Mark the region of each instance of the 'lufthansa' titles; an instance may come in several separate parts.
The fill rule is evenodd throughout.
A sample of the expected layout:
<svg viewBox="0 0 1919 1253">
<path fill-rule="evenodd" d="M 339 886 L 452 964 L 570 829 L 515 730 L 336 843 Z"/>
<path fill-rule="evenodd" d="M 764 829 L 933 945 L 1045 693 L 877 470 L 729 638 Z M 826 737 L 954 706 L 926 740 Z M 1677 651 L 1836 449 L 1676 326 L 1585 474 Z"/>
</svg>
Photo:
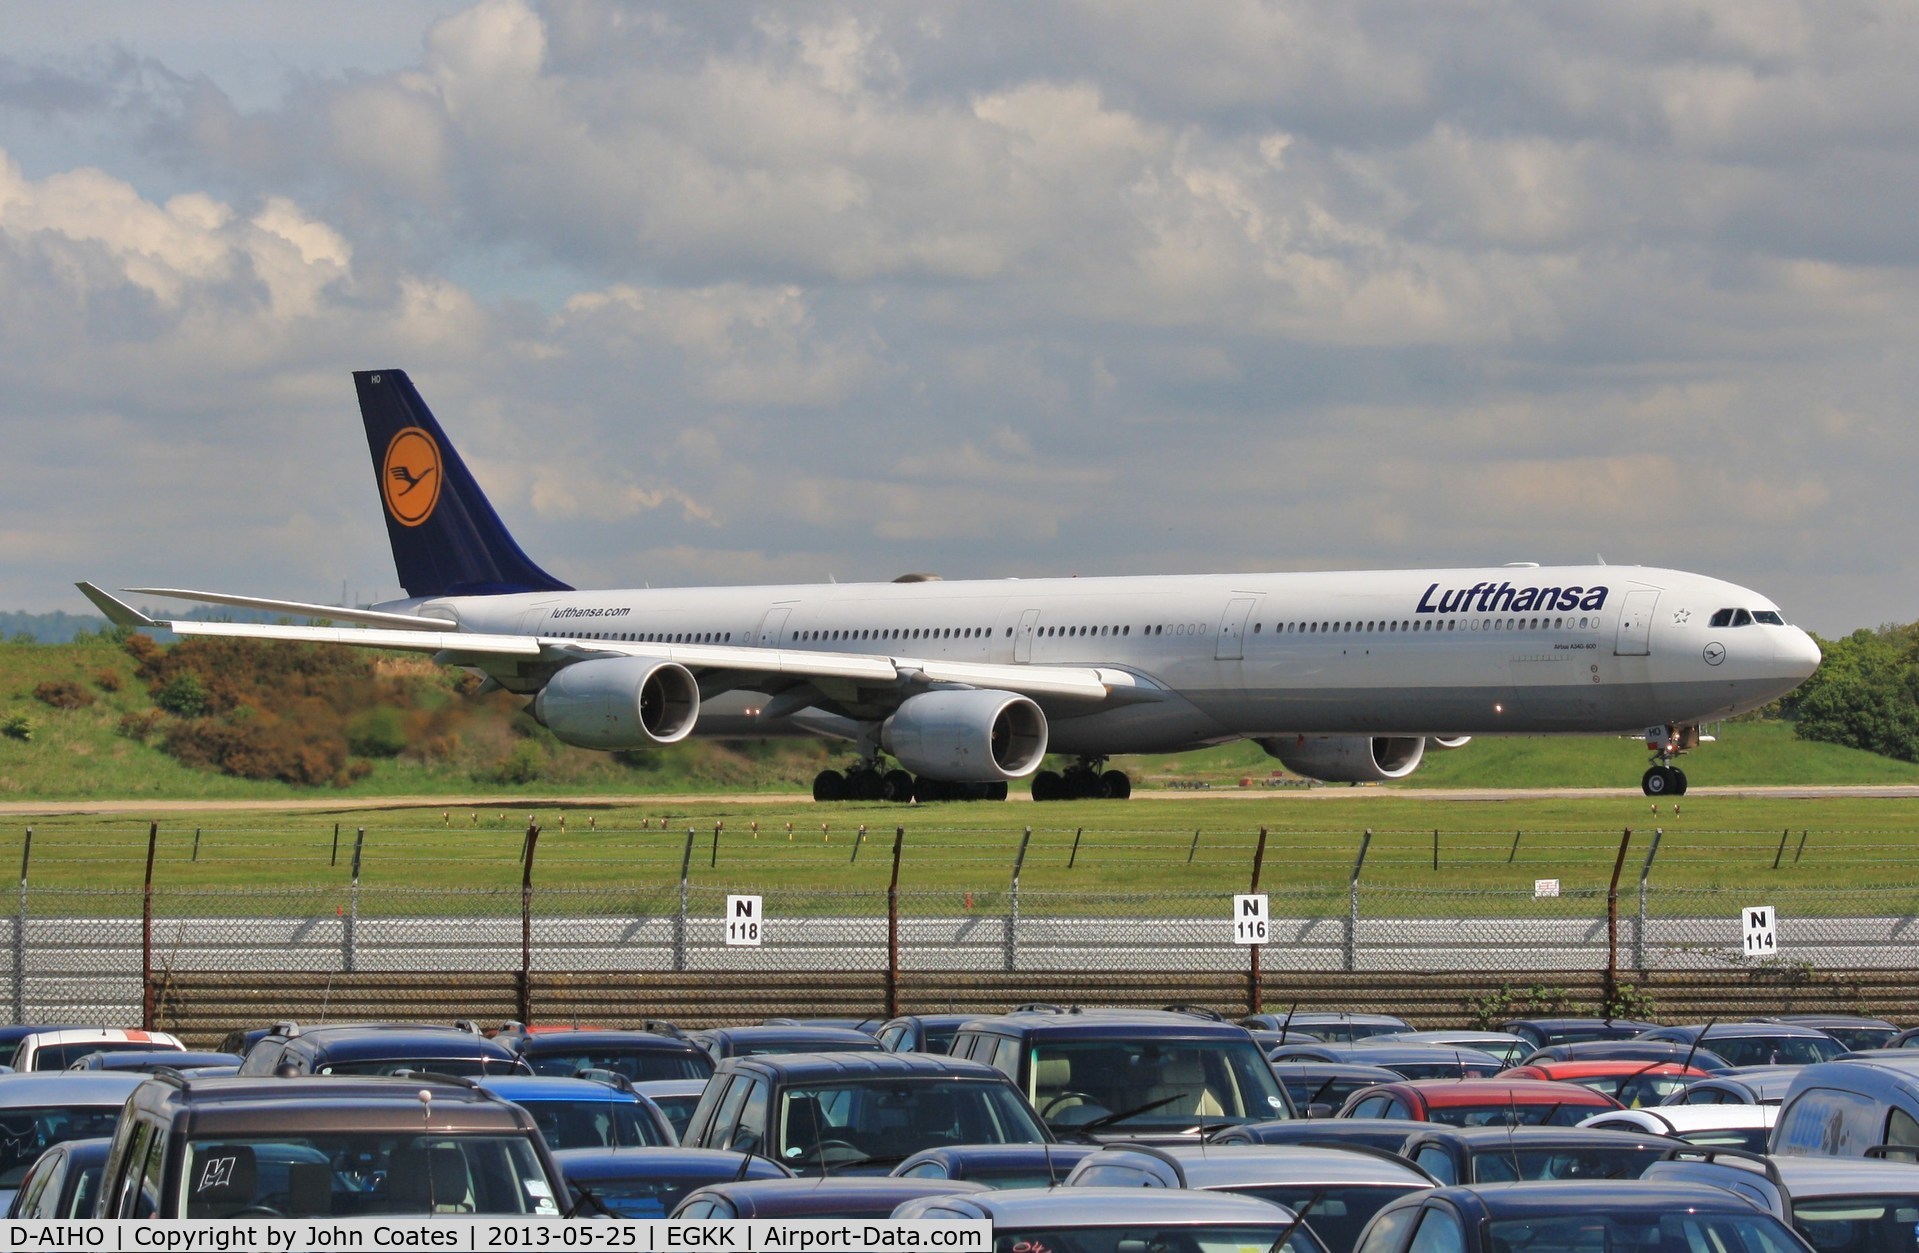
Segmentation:
<svg viewBox="0 0 1919 1253">
<path fill-rule="evenodd" d="M 1610 589 L 1604 586 L 1530 587 L 1516 588 L 1509 582 L 1479 582 L 1469 587 L 1443 590 L 1437 582 L 1430 585 L 1420 600 L 1415 612 L 1425 614 L 1593 611 L 1602 610 Z"/>
</svg>

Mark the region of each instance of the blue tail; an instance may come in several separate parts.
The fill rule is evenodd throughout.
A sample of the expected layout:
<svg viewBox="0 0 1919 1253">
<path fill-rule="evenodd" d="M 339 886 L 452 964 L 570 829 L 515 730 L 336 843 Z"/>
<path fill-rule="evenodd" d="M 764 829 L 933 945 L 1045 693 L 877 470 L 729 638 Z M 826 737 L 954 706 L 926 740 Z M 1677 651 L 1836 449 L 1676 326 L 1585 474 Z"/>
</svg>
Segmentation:
<svg viewBox="0 0 1919 1253">
<path fill-rule="evenodd" d="M 406 374 L 402 370 L 354 371 L 354 377 L 400 583 L 410 597 L 572 590 L 534 564 L 511 537 Z"/>
</svg>

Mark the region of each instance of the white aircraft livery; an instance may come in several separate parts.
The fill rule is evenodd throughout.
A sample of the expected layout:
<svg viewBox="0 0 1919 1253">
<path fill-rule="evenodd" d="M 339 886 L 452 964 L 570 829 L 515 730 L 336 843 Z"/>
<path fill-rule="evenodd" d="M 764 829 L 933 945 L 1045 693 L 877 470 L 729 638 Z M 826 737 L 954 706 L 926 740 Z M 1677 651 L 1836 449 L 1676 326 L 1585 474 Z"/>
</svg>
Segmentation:
<svg viewBox="0 0 1919 1253">
<path fill-rule="evenodd" d="M 693 734 L 735 738 L 808 733 L 851 742 L 852 768 L 822 771 L 813 785 L 817 800 L 1004 798 L 1010 782 L 1029 780 L 1034 800 L 1129 795 L 1129 777 L 1105 765 L 1113 754 L 1164 753 L 1249 738 L 1298 775 L 1341 783 L 1401 779 L 1432 748 L 1456 748 L 1473 735 L 1642 734 L 1655 759 L 1641 781 L 1648 795 L 1684 793 L 1687 781 L 1671 758 L 1697 744 L 1699 724 L 1764 706 L 1803 683 L 1821 660 L 1816 644 L 1763 595 L 1721 580 L 1668 569 L 1606 566 L 945 581 L 919 574 L 886 583 L 577 591 L 537 567 L 515 543 L 405 373 L 382 369 L 353 375 L 404 599 L 359 609 L 181 589 L 135 588 L 129 592 L 356 624 L 351 626 L 155 621 L 94 585 L 78 585 L 114 622 L 200 635 L 335 643 L 422 652 L 532 698 L 532 713 L 565 743 L 608 751 L 671 744 Z M 1049 751 L 1076 759 L 1064 772 L 1039 769 Z"/>
</svg>

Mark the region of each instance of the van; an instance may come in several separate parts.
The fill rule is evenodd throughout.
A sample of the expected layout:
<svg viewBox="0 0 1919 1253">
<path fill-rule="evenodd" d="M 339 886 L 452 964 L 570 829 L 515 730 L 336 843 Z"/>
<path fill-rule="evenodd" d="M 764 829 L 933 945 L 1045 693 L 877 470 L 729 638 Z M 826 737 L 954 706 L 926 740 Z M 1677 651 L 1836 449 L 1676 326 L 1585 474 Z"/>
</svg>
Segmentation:
<svg viewBox="0 0 1919 1253">
<path fill-rule="evenodd" d="M 1896 1156 L 1919 1155 L 1919 1056 L 1907 1057 L 1884 1051 L 1801 1068 L 1784 1095 L 1767 1151 L 1775 1155 L 1862 1157 L 1877 1146 L 1895 1146 L 1908 1150 Z"/>
</svg>

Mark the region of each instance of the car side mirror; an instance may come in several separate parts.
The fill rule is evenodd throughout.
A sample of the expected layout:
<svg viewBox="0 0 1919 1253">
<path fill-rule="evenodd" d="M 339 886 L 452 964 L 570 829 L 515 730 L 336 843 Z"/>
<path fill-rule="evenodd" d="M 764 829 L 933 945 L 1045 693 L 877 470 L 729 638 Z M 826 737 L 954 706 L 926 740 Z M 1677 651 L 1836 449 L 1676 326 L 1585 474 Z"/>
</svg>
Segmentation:
<svg viewBox="0 0 1919 1253">
<path fill-rule="evenodd" d="M 1337 1114 L 1337 1107 L 1331 1103 L 1323 1102 L 1316 1102 L 1308 1105 L 1304 1114 L 1306 1119 L 1331 1119 Z"/>
</svg>

